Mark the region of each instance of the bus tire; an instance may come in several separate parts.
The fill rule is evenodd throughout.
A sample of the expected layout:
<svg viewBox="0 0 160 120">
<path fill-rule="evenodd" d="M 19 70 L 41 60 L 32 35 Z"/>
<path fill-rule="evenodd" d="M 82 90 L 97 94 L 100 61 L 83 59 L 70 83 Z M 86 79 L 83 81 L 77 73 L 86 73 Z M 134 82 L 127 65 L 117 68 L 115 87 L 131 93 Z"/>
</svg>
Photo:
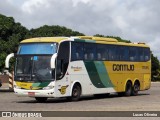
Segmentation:
<svg viewBox="0 0 160 120">
<path fill-rule="evenodd" d="M 48 98 L 46 97 L 36 97 L 34 98 L 38 101 L 36 102 L 42 103 L 46 102 Z"/>
<path fill-rule="evenodd" d="M 129 80 L 126 84 L 126 86 L 124 94 L 126 96 L 130 96 L 132 91 L 132 84 Z"/>
<path fill-rule="evenodd" d="M 71 97 L 67 97 L 68 100 L 71 101 L 78 101 L 80 99 L 81 93 L 81 89 L 80 85 L 75 84 L 72 90 L 72 94 Z"/>
<path fill-rule="evenodd" d="M 133 88 L 132 86 L 132 91 L 131 95 L 136 96 L 138 95 L 138 91 L 140 90 L 140 85 L 138 81 L 137 80 L 134 84 Z"/>
</svg>

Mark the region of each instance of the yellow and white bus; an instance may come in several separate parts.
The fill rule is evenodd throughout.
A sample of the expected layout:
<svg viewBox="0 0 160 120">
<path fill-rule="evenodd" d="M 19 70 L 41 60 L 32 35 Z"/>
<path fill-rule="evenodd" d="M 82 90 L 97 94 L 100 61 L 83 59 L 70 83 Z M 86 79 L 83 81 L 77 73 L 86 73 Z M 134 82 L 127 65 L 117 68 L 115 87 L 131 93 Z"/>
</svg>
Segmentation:
<svg viewBox="0 0 160 120">
<path fill-rule="evenodd" d="M 19 48 L 16 57 L 14 81 L 14 91 L 16 95 L 21 96 L 26 96 L 33 97 L 39 102 L 45 102 L 47 98 L 54 97 L 65 97 L 72 101 L 76 101 L 80 99 L 80 96 L 94 94 L 105 94 L 114 92 L 128 96 L 133 95 L 137 95 L 138 91 L 145 90 L 149 89 L 151 84 L 151 68 L 150 47 L 142 43 L 129 43 L 119 42 L 115 39 L 111 38 L 96 37 L 88 36 L 79 36 L 75 37 L 44 37 L 27 39 L 20 42 Z"/>
</svg>

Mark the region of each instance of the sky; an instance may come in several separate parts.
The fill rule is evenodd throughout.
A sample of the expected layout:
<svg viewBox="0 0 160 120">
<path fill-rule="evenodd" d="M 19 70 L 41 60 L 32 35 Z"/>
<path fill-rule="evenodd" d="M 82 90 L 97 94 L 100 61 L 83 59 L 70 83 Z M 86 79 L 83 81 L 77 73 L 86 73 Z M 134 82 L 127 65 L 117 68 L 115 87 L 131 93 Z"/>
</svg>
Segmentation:
<svg viewBox="0 0 160 120">
<path fill-rule="evenodd" d="M 0 0 L 0 13 L 4 15 L 13 17 L 15 20 L 15 22 L 20 22 L 24 26 L 29 29 L 33 28 L 37 28 L 44 25 L 57 25 L 64 26 L 73 30 L 78 31 L 86 35 L 90 35 L 101 34 L 107 36 L 118 36 L 124 39 L 129 40 L 133 42 L 144 42 L 150 46 L 153 53 L 160 60 L 160 18 L 160 0 Z"/>
</svg>

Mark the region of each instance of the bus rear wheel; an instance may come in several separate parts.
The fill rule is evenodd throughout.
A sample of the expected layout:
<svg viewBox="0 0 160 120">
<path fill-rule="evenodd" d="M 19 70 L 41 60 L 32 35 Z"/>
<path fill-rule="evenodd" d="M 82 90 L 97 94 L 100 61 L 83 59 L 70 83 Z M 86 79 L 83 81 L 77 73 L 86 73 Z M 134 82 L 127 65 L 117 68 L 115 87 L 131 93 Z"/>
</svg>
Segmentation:
<svg viewBox="0 0 160 120">
<path fill-rule="evenodd" d="M 72 90 L 72 96 L 71 97 L 67 97 L 68 100 L 71 101 L 78 101 L 80 98 L 81 93 L 81 89 L 79 85 L 74 85 L 73 89 Z"/>
<path fill-rule="evenodd" d="M 48 98 L 46 97 L 35 97 L 35 99 L 40 103 L 42 103 L 46 102 Z"/>
<path fill-rule="evenodd" d="M 133 88 L 132 86 L 132 91 L 131 95 L 135 96 L 138 95 L 138 92 L 140 88 L 139 82 L 135 82 Z"/>
<path fill-rule="evenodd" d="M 132 85 L 130 81 L 128 81 L 126 85 L 125 91 L 124 94 L 126 96 L 130 96 L 132 91 Z"/>
</svg>

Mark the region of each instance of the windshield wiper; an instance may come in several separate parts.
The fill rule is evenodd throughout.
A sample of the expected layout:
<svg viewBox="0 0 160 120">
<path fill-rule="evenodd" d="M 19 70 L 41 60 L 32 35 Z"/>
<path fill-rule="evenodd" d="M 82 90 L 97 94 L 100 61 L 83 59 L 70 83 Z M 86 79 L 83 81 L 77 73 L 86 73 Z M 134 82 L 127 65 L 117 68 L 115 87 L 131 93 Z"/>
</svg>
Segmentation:
<svg viewBox="0 0 160 120">
<path fill-rule="evenodd" d="M 41 77 L 43 76 L 37 73 L 32 74 L 38 79 L 35 79 L 41 82 L 43 82 L 42 78 Z M 33 76 L 32 75 L 32 77 L 33 77 Z"/>
<path fill-rule="evenodd" d="M 21 81 L 22 82 L 27 80 L 31 80 L 30 75 L 26 74 L 19 74 L 14 76 L 17 78 L 15 79 Z M 25 79 L 28 78 L 30 79 Z"/>
</svg>

